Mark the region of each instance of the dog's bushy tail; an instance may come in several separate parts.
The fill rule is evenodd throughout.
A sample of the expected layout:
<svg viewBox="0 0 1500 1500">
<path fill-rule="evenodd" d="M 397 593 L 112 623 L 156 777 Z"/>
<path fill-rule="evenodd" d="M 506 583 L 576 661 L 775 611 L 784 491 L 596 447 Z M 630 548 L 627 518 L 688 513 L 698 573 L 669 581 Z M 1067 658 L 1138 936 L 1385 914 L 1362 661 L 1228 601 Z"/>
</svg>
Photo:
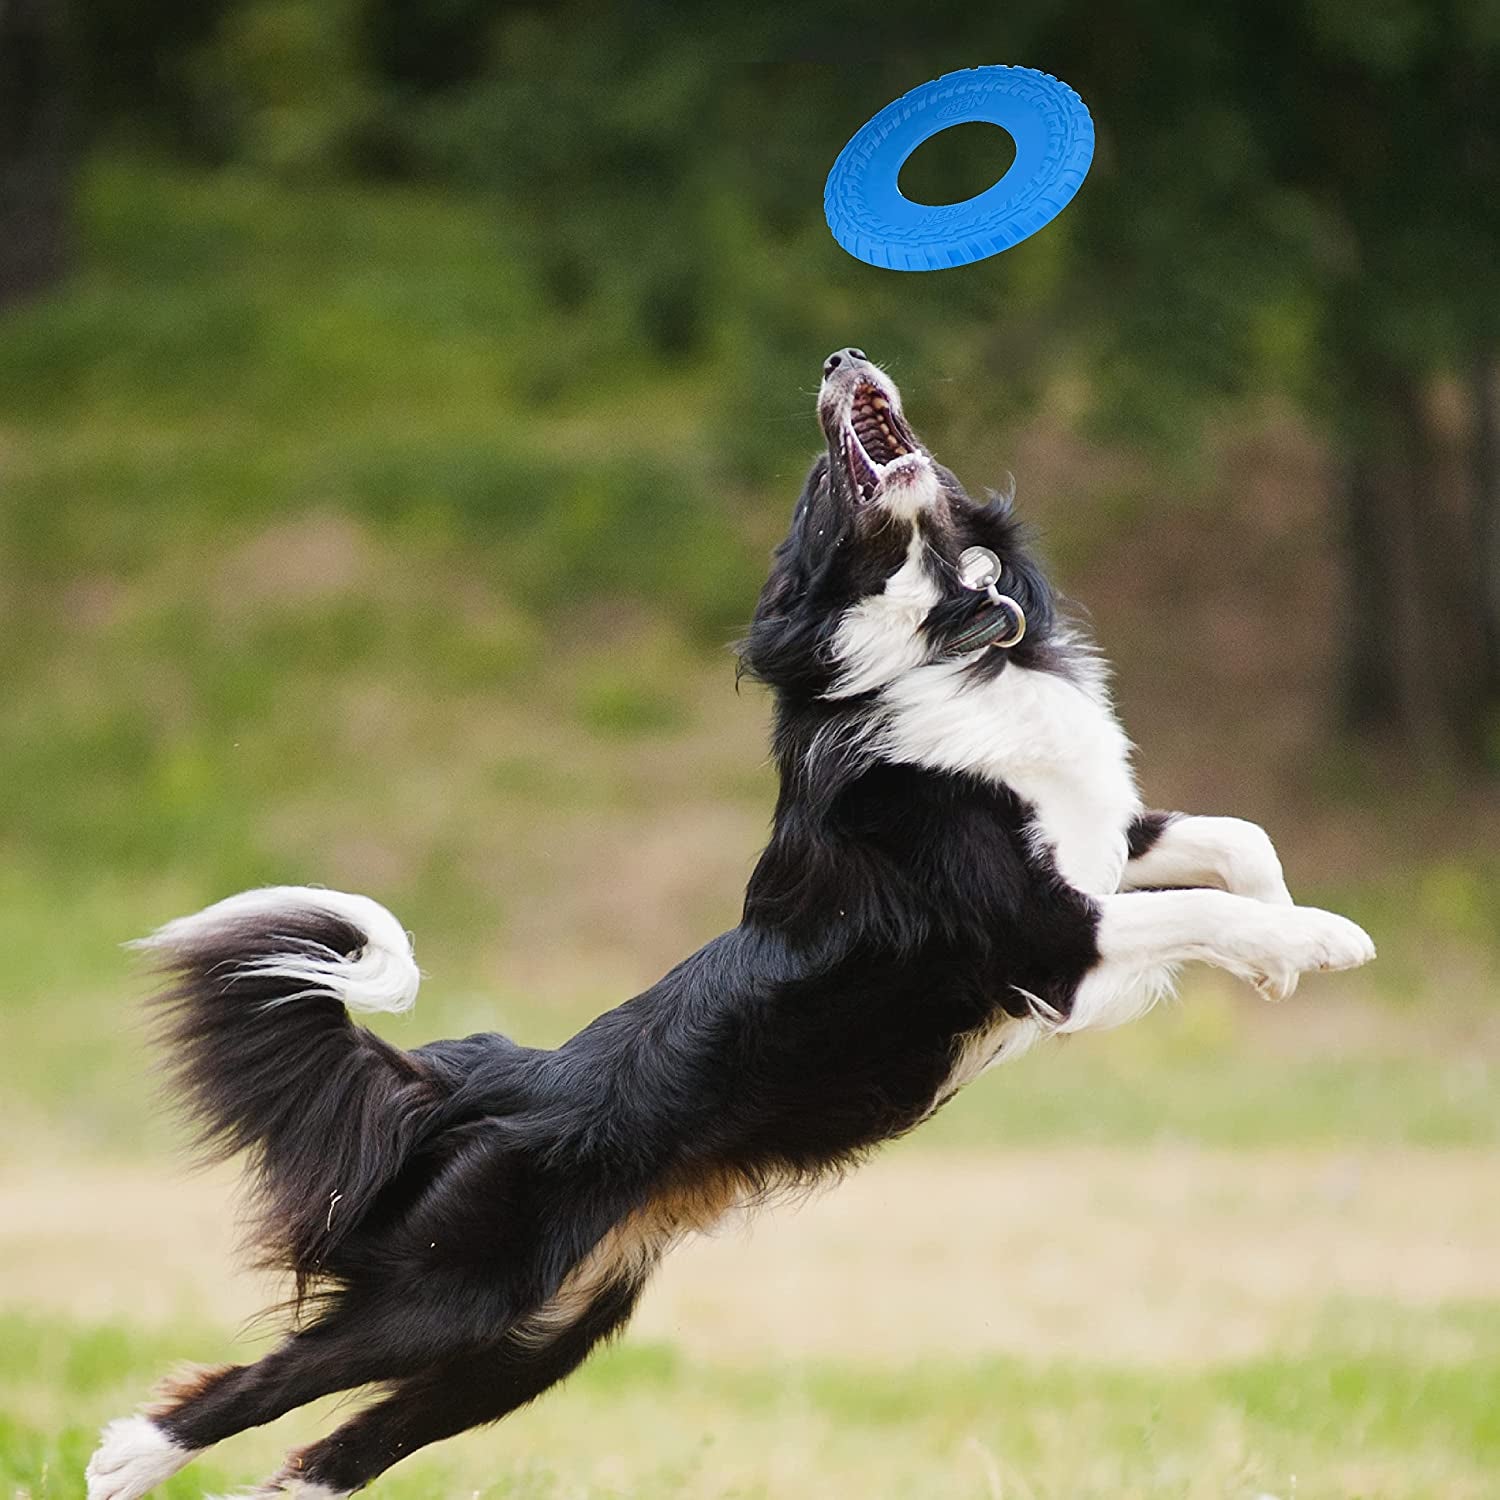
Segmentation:
<svg viewBox="0 0 1500 1500">
<path fill-rule="evenodd" d="M 275 887 L 242 893 L 167 925 L 137 945 L 154 960 L 167 981 L 155 1004 L 174 1092 L 195 1124 L 204 1155 L 213 1160 L 247 1152 L 256 1196 L 250 1234 L 261 1263 L 295 1273 L 299 1306 L 310 1285 L 331 1274 L 329 1260 L 406 1158 L 416 1133 L 438 1099 L 439 1086 L 419 1061 L 350 1020 L 349 1011 L 404 1011 L 413 1004 L 420 979 L 407 935 L 389 911 L 366 897 L 313 888 Z"/>
</svg>

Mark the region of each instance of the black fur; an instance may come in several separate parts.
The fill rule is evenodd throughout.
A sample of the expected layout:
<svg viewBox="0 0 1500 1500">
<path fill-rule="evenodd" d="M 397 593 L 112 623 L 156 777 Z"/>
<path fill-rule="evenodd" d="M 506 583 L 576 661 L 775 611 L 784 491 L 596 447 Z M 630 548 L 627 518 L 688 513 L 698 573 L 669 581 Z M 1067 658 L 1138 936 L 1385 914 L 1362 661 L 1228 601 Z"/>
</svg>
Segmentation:
<svg viewBox="0 0 1500 1500">
<path fill-rule="evenodd" d="M 343 1004 L 331 994 L 275 1003 L 293 988 L 285 982 L 234 973 L 255 960 L 296 953 L 353 954 L 364 945 L 363 933 L 331 913 L 290 911 L 270 921 L 228 923 L 171 951 L 172 980 L 155 999 L 158 1030 L 176 1096 L 195 1125 L 202 1156 L 213 1161 L 246 1152 L 256 1201 L 249 1233 L 261 1264 L 287 1269 L 295 1275 L 298 1303 L 389 1176 L 390 1155 L 408 1151 L 413 1127 L 438 1097 L 431 1078 L 413 1057 L 352 1022 Z"/>
<path fill-rule="evenodd" d="M 1140 815 L 1132 822 L 1127 831 L 1127 850 L 1129 859 L 1139 859 L 1156 846 L 1168 826 L 1179 816 L 1173 812 L 1150 811 Z"/>
<path fill-rule="evenodd" d="M 1010 1015 L 1067 1014 L 1078 982 L 1096 960 L 1094 905 L 1065 884 L 1026 832 L 1027 810 L 1003 785 L 884 761 L 865 734 L 872 698 L 826 699 L 837 668 L 829 648 L 842 611 L 880 588 L 906 555 L 912 531 L 858 504 L 832 450 L 814 464 L 742 648 L 744 668 L 774 690 L 780 791 L 771 838 L 748 884 L 741 924 L 551 1052 L 486 1034 L 400 1052 L 349 1021 L 333 993 L 265 1006 L 292 985 L 225 977 L 245 958 L 302 947 L 352 954 L 364 935 L 333 916 L 280 913 L 168 952 L 167 1030 L 180 1088 L 214 1150 L 250 1152 L 260 1189 L 259 1246 L 314 1298 L 312 1319 L 263 1362 L 207 1376 L 157 1417 L 174 1442 L 195 1449 L 330 1391 L 380 1381 L 391 1394 L 294 1460 L 296 1476 L 340 1492 L 358 1487 L 422 1444 L 503 1415 L 562 1377 L 627 1318 L 647 1273 L 674 1234 L 709 1221 L 723 1208 L 836 1173 L 938 1108 L 959 1051 Z M 1022 603 L 1029 631 L 1013 655 L 991 650 L 965 669 L 982 678 L 1016 663 L 1072 671 L 1074 652 L 1057 628 L 1054 597 L 1007 505 L 973 503 L 947 470 L 938 470 L 948 503 L 918 521 L 944 595 L 924 625 L 935 657 L 984 604 L 951 578 L 958 551 L 981 542 L 1003 560 L 1002 589 Z"/>
</svg>

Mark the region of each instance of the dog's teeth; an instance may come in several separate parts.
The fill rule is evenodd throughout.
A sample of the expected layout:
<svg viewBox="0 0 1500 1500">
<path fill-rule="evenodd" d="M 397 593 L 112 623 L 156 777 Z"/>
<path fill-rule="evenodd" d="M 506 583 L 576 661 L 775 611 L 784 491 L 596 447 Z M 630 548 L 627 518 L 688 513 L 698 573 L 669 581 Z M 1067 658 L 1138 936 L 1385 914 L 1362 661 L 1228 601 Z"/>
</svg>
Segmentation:
<svg viewBox="0 0 1500 1500">
<path fill-rule="evenodd" d="M 847 423 L 850 470 L 859 498 L 869 501 L 879 489 L 890 466 L 917 451 L 899 433 L 900 419 L 891 400 L 877 389 L 862 386 L 851 401 Z"/>
</svg>

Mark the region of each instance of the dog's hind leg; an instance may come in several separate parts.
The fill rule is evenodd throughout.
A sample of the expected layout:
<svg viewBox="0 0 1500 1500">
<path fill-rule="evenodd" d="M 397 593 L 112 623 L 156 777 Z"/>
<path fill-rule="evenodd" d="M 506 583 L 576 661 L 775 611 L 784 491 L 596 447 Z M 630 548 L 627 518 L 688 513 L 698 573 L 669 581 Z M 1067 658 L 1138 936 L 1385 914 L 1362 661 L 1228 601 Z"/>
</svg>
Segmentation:
<svg viewBox="0 0 1500 1500">
<path fill-rule="evenodd" d="M 214 1443 L 241 1430 L 266 1423 L 308 1401 L 374 1377 L 332 1356 L 334 1351 L 308 1343 L 309 1335 L 297 1335 L 254 1364 L 190 1369 L 160 1383 L 155 1401 L 140 1414 L 109 1423 L 86 1469 L 88 1500 L 138 1500 Z"/>
<path fill-rule="evenodd" d="M 109 1423 L 87 1468 L 87 1500 L 138 1500 L 208 1447 L 240 1431 L 266 1423 L 318 1397 L 378 1381 L 395 1380 L 427 1367 L 462 1341 L 477 1341 L 495 1326 L 492 1307 L 476 1303 L 470 1320 L 456 1327 L 450 1314 L 437 1315 L 421 1298 L 393 1297 L 340 1303 L 321 1320 L 293 1336 L 255 1363 L 193 1370 L 164 1380 L 153 1403 L 140 1414 Z"/>
<path fill-rule="evenodd" d="M 458 1354 L 392 1385 L 386 1395 L 321 1440 L 290 1454 L 286 1466 L 253 1496 L 303 1495 L 309 1497 L 341 1497 L 358 1490 L 403 1458 L 429 1444 L 497 1420 L 524 1405 L 573 1372 L 600 1341 L 621 1330 L 633 1309 L 644 1279 L 620 1279 L 598 1290 L 582 1312 L 561 1328 L 542 1324 L 530 1334 L 518 1329 L 489 1346 Z"/>
</svg>

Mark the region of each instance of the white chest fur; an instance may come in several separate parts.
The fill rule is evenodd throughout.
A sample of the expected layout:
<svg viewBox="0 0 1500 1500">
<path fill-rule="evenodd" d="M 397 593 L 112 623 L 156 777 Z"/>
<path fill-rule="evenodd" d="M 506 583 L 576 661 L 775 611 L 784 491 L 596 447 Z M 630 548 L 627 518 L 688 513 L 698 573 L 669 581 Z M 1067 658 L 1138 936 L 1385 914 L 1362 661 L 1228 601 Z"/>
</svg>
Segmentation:
<svg viewBox="0 0 1500 1500">
<path fill-rule="evenodd" d="M 940 596 L 922 561 L 922 538 L 915 531 L 905 560 L 880 593 L 864 600 L 843 618 L 834 646 L 843 669 L 830 697 L 844 697 L 878 688 L 889 715 L 881 732 L 881 750 L 896 761 L 973 774 L 1006 784 L 1035 810 L 1034 835 L 1051 849 L 1063 877 L 1093 895 L 1117 891 L 1126 858 L 1126 829 L 1141 805 L 1130 762 L 1130 745 L 1113 712 L 1101 677 L 1084 658 L 1082 681 L 1011 665 L 988 682 L 975 683 L 964 670 L 968 659 L 922 665 L 929 651 L 919 627 Z"/>
<path fill-rule="evenodd" d="M 882 745 L 895 760 L 983 776 L 1006 784 L 1035 810 L 1034 835 L 1050 847 L 1062 875 L 1077 888 L 1097 895 L 1117 890 L 1126 857 L 1126 829 L 1141 805 L 1130 762 L 1130 746 L 1102 691 L 1050 672 L 1029 670 L 1010 663 L 997 677 L 980 685 L 964 678 L 961 662 L 937 663 L 904 674 L 886 687 L 883 697 L 891 715 Z"/>
</svg>

